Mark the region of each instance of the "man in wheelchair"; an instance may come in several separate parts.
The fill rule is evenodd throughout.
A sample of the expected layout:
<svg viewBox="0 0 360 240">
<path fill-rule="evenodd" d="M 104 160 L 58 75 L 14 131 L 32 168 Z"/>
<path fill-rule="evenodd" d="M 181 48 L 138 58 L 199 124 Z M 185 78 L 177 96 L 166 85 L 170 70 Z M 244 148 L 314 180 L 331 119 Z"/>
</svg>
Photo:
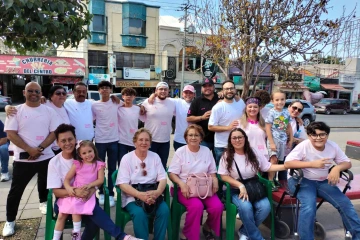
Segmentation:
<svg viewBox="0 0 360 240">
<path fill-rule="evenodd" d="M 352 166 L 350 160 L 334 141 L 327 140 L 331 129 L 323 122 L 313 122 L 307 128 L 308 139 L 298 144 L 292 152 L 287 156 L 284 164 L 286 169 L 302 169 L 304 176 L 296 196 L 299 200 L 301 204 L 298 221 L 298 232 L 301 240 L 310 240 L 314 239 L 314 225 L 316 214 L 316 203 L 317 197 L 322 198 L 334 206 L 339 211 L 346 230 L 350 232 L 353 240 L 360 240 L 360 220 L 354 207 L 350 200 L 344 195 L 336 185 L 339 181 L 340 177 L 340 172 L 348 169 Z M 295 177 L 289 177 L 288 182 L 288 186 L 291 193 L 294 193 L 299 179 Z M 329 168 L 335 163 L 337 165 L 329 171 Z"/>
</svg>

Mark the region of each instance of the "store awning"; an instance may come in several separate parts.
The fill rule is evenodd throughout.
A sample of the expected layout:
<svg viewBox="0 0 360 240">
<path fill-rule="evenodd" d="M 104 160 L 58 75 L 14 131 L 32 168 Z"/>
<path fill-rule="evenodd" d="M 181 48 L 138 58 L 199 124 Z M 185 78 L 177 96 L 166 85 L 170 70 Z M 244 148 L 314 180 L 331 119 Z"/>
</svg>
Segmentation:
<svg viewBox="0 0 360 240">
<path fill-rule="evenodd" d="M 321 84 L 321 87 L 327 90 L 340 91 L 345 92 L 349 92 L 352 90 L 346 89 L 338 84 Z"/>
</svg>

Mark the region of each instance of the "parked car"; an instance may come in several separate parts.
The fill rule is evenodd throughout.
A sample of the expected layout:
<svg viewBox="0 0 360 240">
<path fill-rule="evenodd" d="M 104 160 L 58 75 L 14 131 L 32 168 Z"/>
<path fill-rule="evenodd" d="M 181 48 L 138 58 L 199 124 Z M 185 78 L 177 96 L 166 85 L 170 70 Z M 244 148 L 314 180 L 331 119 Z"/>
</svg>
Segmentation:
<svg viewBox="0 0 360 240">
<path fill-rule="evenodd" d="M 300 100 L 302 103 L 304 107 L 304 109 L 300 115 L 299 116 L 303 121 L 304 122 L 304 126 L 306 127 L 312 122 L 316 120 L 316 112 L 314 106 L 309 102 L 305 100 Z M 291 102 L 297 99 L 287 99 L 284 107 L 285 108 L 287 109 Z M 274 106 L 271 102 L 264 107 L 273 108 Z"/>
<path fill-rule="evenodd" d="M 352 107 L 351 108 L 351 112 L 354 113 L 360 113 L 360 104 L 358 103 L 353 103 Z"/>
<path fill-rule="evenodd" d="M 316 112 L 319 113 L 324 113 L 328 115 L 332 113 L 341 113 L 345 115 L 346 114 L 349 112 L 350 112 L 350 104 L 348 100 L 344 99 L 324 98 L 317 102 L 319 103 L 314 104 Z"/>
<path fill-rule="evenodd" d="M 12 100 L 11 97 L 8 97 L 0 95 L 0 109 L 4 110 L 5 108 L 5 106 L 10 105 L 12 104 Z"/>
</svg>

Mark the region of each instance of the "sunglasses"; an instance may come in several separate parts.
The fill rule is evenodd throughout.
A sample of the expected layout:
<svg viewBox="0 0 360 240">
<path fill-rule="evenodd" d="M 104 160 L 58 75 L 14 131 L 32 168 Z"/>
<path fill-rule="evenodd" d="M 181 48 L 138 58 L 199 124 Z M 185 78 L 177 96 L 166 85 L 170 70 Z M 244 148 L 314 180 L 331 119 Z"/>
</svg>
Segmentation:
<svg viewBox="0 0 360 240">
<path fill-rule="evenodd" d="M 300 114 L 303 110 L 303 108 L 299 108 L 295 106 L 291 106 L 291 107 L 295 112 L 297 110 Z"/>
<path fill-rule="evenodd" d="M 143 170 L 142 175 L 145 176 L 147 175 L 147 171 L 145 169 L 146 165 L 143 161 L 140 165 Z"/>
<path fill-rule="evenodd" d="M 62 91 L 57 91 L 56 90 L 55 95 L 60 96 L 61 95 L 65 96 L 68 94 L 66 92 Z"/>
<path fill-rule="evenodd" d="M 27 92 L 33 94 L 31 93 L 39 94 L 42 92 L 39 90 L 27 90 Z"/>
</svg>

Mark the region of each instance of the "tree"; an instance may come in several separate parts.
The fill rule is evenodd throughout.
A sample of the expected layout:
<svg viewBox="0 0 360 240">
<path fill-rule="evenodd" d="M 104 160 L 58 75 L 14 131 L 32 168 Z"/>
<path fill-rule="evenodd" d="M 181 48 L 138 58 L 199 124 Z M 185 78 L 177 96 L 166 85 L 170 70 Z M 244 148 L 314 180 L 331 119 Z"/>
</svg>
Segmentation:
<svg viewBox="0 0 360 240">
<path fill-rule="evenodd" d="M 4 44 L 9 47 L 14 48 L 20 53 L 26 53 L 26 51 L 43 51 L 49 47 L 62 45 L 65 47 L 77 47 L 82 39 L 89 37 L 90 33 L 87 27 L 91 23 L 92 16 L 88 11 L 87 7 L 85 2 L 76 0 L 72 1 L 58 0 L 4 0 L 0 2 L 0 37 L 4 40 Z"/>
<path fill-rule="evenodd" d="M 348 17 L 343 15 L 338 18 L 333 20 L 325 19 L 329 0 L 221 0 L 218 6 L 220 13 L 214 13 L 205 6 L 214 0 L 200 0 L 199 8 L 203 11 L 197 17 L 205 22 L 209 19 L 217 25 L 219 29 L 227 29 L 223 32 L 219 32 L 229 39 L 230 43 L 231 54 L 235 65 L 242 70 L 242 78 L 244 83 L 242 95 L 243 99 L 249 95 L 249 88 L 253 78 L 255 64 L 262 56 L 266 56 L 266 61 L 261 61 L 264 70 L 267 65 L 276 62 L 281 62 L 286 56 L 294 61 L 300 58 L 306 60 L 309 54 L 318 53 L 328 45 L 336 41 L 335 37 L 340 35 L 334 34 L 344 22 L 350 20 L 354 12 L 354 9 Z M 261 69 L 258 69 L 258 74 L 261 74 Z"/>
</svg>

